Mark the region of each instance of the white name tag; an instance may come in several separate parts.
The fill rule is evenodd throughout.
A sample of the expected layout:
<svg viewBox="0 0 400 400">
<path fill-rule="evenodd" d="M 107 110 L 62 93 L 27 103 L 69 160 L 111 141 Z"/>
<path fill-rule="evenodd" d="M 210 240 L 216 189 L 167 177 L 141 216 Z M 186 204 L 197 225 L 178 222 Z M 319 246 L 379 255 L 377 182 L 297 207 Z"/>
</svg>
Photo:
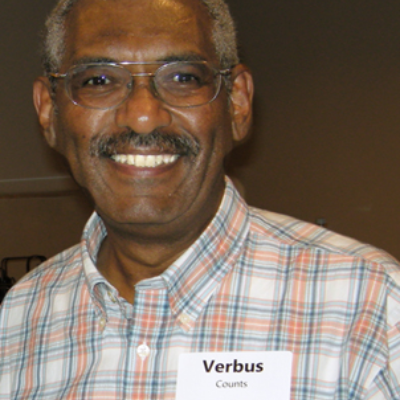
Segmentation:
<svg viewBox="0 0 400 400">
<path fill-rule="evenodd" d="M 291 352 L 209 352 L 205 353 L 185 353 L 180 356 L 178 370 L 176 400 L 227 400 L 290 400 L 290 391 L 292 356 Z"/>
</svg>

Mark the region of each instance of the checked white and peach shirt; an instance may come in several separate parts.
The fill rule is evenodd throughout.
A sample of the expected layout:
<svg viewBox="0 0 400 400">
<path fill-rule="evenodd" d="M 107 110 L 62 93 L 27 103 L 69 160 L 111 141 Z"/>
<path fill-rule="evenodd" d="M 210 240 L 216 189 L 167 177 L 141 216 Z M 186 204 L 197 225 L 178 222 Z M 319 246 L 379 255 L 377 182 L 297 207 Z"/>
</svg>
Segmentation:
<svg viewBox="0 0 400 400">
<path fill-rule="evenodd" d="M 2 305 L 0 316 L 0 400 L 27 400 L 96 399 L 173 400 L 175 396 L 178 359 L 181 353 L 213 351 L 293 351 L 291 400 L 400 400 L 400 268 L 396 261 L 381 251 L 313 225 L 284 216 L 248 207 L 228 180 L 225 195 L 217 215 L 191 248 L 159 277 L 139 282 L 136 286 L 134 305 L 127 303 L 95 268 L 97 251 L 106 233 L 100 218 L 94 213 L 86 226 L 81 243 L 49 260 L 21 280 L 9 293 Z M 268 399 L 268 394 L 261 392 L 258 400 Z"/>
</svg>

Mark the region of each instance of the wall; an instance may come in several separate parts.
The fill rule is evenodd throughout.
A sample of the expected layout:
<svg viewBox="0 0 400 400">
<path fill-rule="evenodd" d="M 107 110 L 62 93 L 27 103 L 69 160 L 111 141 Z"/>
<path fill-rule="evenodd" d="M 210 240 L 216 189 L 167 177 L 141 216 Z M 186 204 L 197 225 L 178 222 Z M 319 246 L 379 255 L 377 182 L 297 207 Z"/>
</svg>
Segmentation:
<svg viewBox="0 0 400 400">
<path fill-rule="evenodd" d="M 39 51 L 39 33 L 45 17 L 54 2 L 49 0 L 32 1 L 24 0 L 2 0 L 0 40 L 0 52 L 2 56 L 0 66 L 0 124 L 0 258 L 27 256 L 38 254 L 48 257 L 79 241 L 83 224 L 91 210 L 90 204 L 80 193 L 69 177 L 63 161 L 47 148 L 40 136 L 32 103 L 32 83 L 35 77 L 41 73 Z M 10 274 L 17 277 L 21 276 L 25 268 L 25 262 L 14 261 L 9 263 Z"/>
<path fill-rule="evenodd" d="M 256 84 L 256 95 L 254 133 L 251 141 L 232 158 L 238 165 L 234 172 L 245 183 L 248 201 L 252 204 L 310 221 L 324 217 L 329 228 L 381 247 L 400 257 L 400 214 L 398 207 L 400 196 L 398 181 L 400 174 L 398 155 L 400 148 L 400 59 L 399 55 L 400 33 L 398 18 L 400 14 L 400 2 L 394 0 L 376 1 L 335 0 L 331 1 L 271 1 L 253 0 L 249 2 L 232 1 L 232 7 L 237 18 L 244 59 L 253 68 Z"/>
<path fill-rule="evenodd" d="M 313 222 L 318 218 L 325 218 L 329 228 L 374 244 L 400 257 L 400 214 L 397 209 L 400 193 L 397 183 L 400 172 L 399 152 L 400 60 L 399 53 L 400 31 L 398 24 L 400 4 L 397 0 L 373 1 L 338 0 L 326 1 L 256 0 L 230 0 L 238 26 L 242 57 L 254 73 L 256 88 L 254 127 L 251 139 L 232 153 L 228 169 L 244 186 L 247 200 L 253 205 L 288 214 Z M 48 257 L 79 240 L 80 231 L 92 208 L 69 179 L 64 163 L 47 148 L 40 136 L 31 102 L 31 87 L 34 77 L 41 72 L 37 45 L 40 26 L 54 1 L 2 0 L 0 50 L 3 55 L 0 67 L 0 125 L 2 133 L 0 137 L 0 258 L 41 253 Z"/>
<path fill-rule="evenodd" d="M 6 198 L 0 199 L 0 213 L 1 223 L 0 230 L 1 234 L 0 249 L 1 258 L 8 257 L 23 257 L 35 255 L 43 255 L 47 258 L 78 242 L 80 238 L 83 224 L 91 212 L 91 204 L 77 191 L 66 194 L 34 197 L 30 196 L 14 198 Z M 19 278 L 26 272 L 26 260 L 10 260 L 7 264 L 11 276 Z"/>
</svg>

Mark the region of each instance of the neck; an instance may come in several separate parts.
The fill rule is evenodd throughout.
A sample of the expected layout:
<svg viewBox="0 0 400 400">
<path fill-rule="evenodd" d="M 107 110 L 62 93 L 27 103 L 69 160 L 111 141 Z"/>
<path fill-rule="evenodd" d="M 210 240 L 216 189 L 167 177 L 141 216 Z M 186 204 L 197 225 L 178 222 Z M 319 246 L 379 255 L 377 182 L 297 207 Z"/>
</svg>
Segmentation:
<svg viewBox="0 0 400 400">
<path fill-rule="evenodd" d="M 104 215 L 101 216 L 107 230 L 107 237 L 103 242 L 98 255 L 97 266 L 99 272 L 119 291 L 120 295 L 133 304 L 134 296 L 134 287 L 139 281 L 160 275 L 192 245 L 202 233 L 216 214 L 223 196 L 223 183 L 220 189 L 216 188 L 212 196 L 208 196 L 207 203 L 195 207 L 184 215 L 169 222 L 160 224 L 118 223 Z"/>
<path fill-rule="evenodd" d="M 158 238 L 145 239 L 146 235 L 129 232 L 121 232 L 116 229 L 106 224 L 107 231 L 107 235 L 102 244 L 97 259 L 97 267 L 100 273 L 118 290 L 119 294 L 129 302 L 133 303 L 134 297 L 134 288 L 135 284 L 142 280 L 151 278 L 161 274 L 190 247 L 201 234 L 210 221 L 208 220 L 198 229 L 189 231 L 185 229 L 185 234 L 180 236 L 174 235 L 165 235 L 164 239 Z"/>
<path fill-rule="evenodd" d="M 118 290 L 120 295 L 128 301 L 133 303 L 134 295 L 134 287 L 139 281 L 157 276 L 163 273 L 185 250 L 185 247 L 178 251 L 169 249 L 162 246 L 131 243 L 126 243 L 126 241 L 117 240 L 109 235 L 103 242 L 98 255 L 97 267 L 101 274 Z"/>
</svg>

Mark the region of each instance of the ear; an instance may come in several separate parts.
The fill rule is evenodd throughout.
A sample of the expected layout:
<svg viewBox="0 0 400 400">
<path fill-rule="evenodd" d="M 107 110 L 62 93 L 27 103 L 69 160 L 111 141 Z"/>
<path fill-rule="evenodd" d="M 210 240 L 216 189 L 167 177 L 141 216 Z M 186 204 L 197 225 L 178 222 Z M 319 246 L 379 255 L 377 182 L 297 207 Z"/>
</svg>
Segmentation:
<svg viewBox="0 0 400 400">
<path fill-rule="evenodd" d="M 52 91 L 50 83 L 47 77 L 39 77 L 34 81 L 33 88 L 33 100 L 34 104 L 38 117 L 41 128 L 42 133 L 46 140 L 49 145 L 54 148 L 56 145 L 56 136 L 53 124 L 54 122 L 54 105 L 52 95 Z"/>
<path fill-rule="evenodd" d="M 248 68 L 244 64 L 239 64 L 232 69 L 232 88 L 230 96 L 232 119 L 232 128 L 234 141 L 242 141 L 248 134 L 250 130 L 252 119 L 252 104 L 254 89 L 252 76 Z"/>
</svg>

